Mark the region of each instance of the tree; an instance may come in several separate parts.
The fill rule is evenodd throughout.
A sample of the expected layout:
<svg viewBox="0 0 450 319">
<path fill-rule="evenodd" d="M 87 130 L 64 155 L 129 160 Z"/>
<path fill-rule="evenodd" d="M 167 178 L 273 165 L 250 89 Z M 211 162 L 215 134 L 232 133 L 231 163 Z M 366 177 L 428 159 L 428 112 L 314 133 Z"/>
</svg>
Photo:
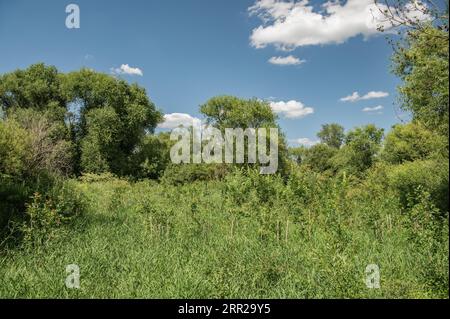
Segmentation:
<svg viewBox="0 0 450 319">
<path fill-rule="evenodd" d="M 68 129 L 52 109 L 45 111 L 39 111 L 35 109 L 27 109 L 19 108 L 9 112 L 9 120 L 13 120 L 19 123 L 20 127 L 26 131 L 28 135 L 28 143 L 27 154 L 25 164 L 25 171 L 28 176 L 37 176 L 43 173 L 49 173 L 63 175 L 68 175 L 72 173 L 73 169 L 74 150 L 73 145 L 70 140 L 70 137 Z M 59 115 L 64 117 L 64 113 Z"/>
<path fill-rule="evenodd" d="M 147 133 L 153 133 L 156 126 L 162 119 L 162 115 L 148 97 L 144 89 L 135 84 L 131 85 L 122 80 L 86 69 L 67 74 L 64 80 L 64 89 L 68 92 L 70 104 L 77 114 L 73 127 L 75 143 L 79 146 L 81 171 L 90 172 L 99 172 L 108 171 L 120 175 L 127 175 L 134 170 L 131 158 L 139 144 Z"/>
<path fill-rule="evenodd" d="M 223 132 L 227 128 L 240 128 L 245 130 L 247 128 L 279 128 L 278 141 L 278 172 L 285 174 L 287 169 L 287 161 L 288 153 L 285 138 L 281 132 L 277 123 L 277 117 L 273 112 L 268 102 L 262 101 L 255 98 L 249 99 L 243 99 L 232 96 L 218 96 L 210 99 L 204 104 L 200 106 L 200 112 L 206 116 L 207 123 L 219 129 Z M 266 137 L 269 141 L 269 136 Z"/>
<path fill-rule="evenodd" d="M 126 175 L 133 171 L 133 162 L 131 158 L 142 139 L 148 133 L 153 133 L 156 126 L 162 119 L 162 115 L 148 97 L 145 90 L 136 84 L 131 84 L 108 75 L 86 69 L 66 74 L 59 73 L 55 67 L 42 64 L 35 64 L 24 70 L 19 70 L 0 76 L 0 108 L 5 111 L 7 115 L 15 112 L 19 109 L 31 109 L 45 114 L 46 126 L 51 127 L 52 135 L 57 131 L 53 128 L 58 127 L 58 132 L 64 132 L 65 136 L 59 138 L 72 144 L 75 154 L 73 165 L 73 170 L 77 173 L 84 172 L 97 172 L 110 171 L 119 175 Z M 63 144 L 50 144 L 46 146 L 59 147 Z M 40 121 L 33 121 L 29 123 L 35 124 Z"/>
<path fill-rule="evenodd" d="M 3 121 L 0 121 L 0 177 L 3 175 L 21 176 L 25 169 L 25 163 L 27 156 L 27 151 L 29 147 L 29 135 L 15 120 L 7 120 Z"/>
<path fill-rule="evenodd" d="M 412 113 L 414 121 L 419 121 L 427 128 L 448 137 L 449 99 L 449 49 L 448 0 L 446 6 L 442 3 L 438 4 L 432 0 L 417 1 L 413 0 L 375 0 L 382 17 L 380 23 L 389 27 L 396 27 L 398 38 L 391 38 L 390 42 L 393 44 L 394 54 L 392 58 L 393 64 L 393 72 L 402 79 L 403 83 L 399 88 L 401 108 Z"/>
<path fill-rule="evenodd" d="M 334 123 L 330 124 L 327 124 L 323 125 L 321 130 L 317 135 L 321 141 L 323 143 L 331 147 L 338 148 L 340 148 L 343 142 L 345 136 L 344 132 L 344 128 L 341 125 Z"/>
<path fill-rule="evenodd" d="M 232 96 L 219 96 L 210 99 L 200 107 L 200 112 L 206 115 L 208 124 L 210 124 L 222 130 L 226 128 L 244 128 L 275 127 L 277 119 L 270 106 L 269 103 L 255 99 L 242 99 Z"/>
<path fill-rule="evenodd" d="M 383 31 L 387 28 L 397 28 L 397 34 L 408 33 L 412 31 L 421 31 L 429 24 L 436 26 L 439 30 L 448 31 L 448 0 L 445 8 L 442 4 L 438 5 L 435 0 L 423 0 L 419 1 L 415 0 L 374 0 L 375 4 L 378 8 L 378 12 L 372 12 L 372 14 L 376 13 L 378 26 L 378 30 Z"/>
<path fill-rule="evenodd" d="M 132 175 L 138 178 L 149 178 L 156 179 L 161 177 L 170 162 L 170 149 L 174 142 L 170 140 L 170 133 L 160 133 L 156 135 L 148 135 L 143 138 L 138 147 L 136 152 L 133 156 L 134 166 L 136 170 Z"/>
<path fill-rule="evenodd" d="M 67 96 L 63 90 L 62 85 L 62 75 L 58 73 L 57 69 L 53 66 L 46 66 L 42 63 L 29 66 L 26 70 L 18 70 L 0 76 L 0 106 L 6 111 L 12 108 L 33 108 L 42 110 L 52 103 L 53 104 L 62 107 L 66 107 L 67 100 Z"/>
<path fill-rule="evenodd" d="M 352 174 L 359 175 L 372 166 L 376 159 L 381 146 L 384 130 L 376 128 L 374 124 L 370 124 L 365 126 L 357 128 L 347 133 L 345 140 L 345 145 L 336 154 L 332 160 L 334 166 L 337 170 L 346 171 Z"/>
<path fill-rule="evenodd" d="M 305 146 L 301 146 L 297 147 L 292 147 L 288 148 L 288 152 L 290 159 L 294 161 L 295 163 L 299 165 L 303 163 L 304 160 L 308 150 Z"/>
<path fill-rule="evenodd" d="M 331 161 L 333 157 L 338 151 L 337 149 L 326 144 L 317 144 L 305 150 L 306 151 L 303 160 L 303 164 L 309 166 L 313 171 L 320 172 L 324 172 L 332 169 L 332 163 Z"/>
<path fill-rule="evenodd" d="M 418 123 L 410 123 L 405 125 L 395 125 L 387 135 L 384 142 L 384 147 L 382 153 L 382 158 L 386 161 L 392 164 L 400 164 L 404 162 L 419 160 L 424 160 L 433 157 L 439 156 L 443 157 L 448 156 L 448 149 L 446 146 L 446 138 L 432 131 L 428 130 Z"/>
<path fill-rule="evenodd" d="M 406 110 L 412 112 L 413 120 L 422 122 L 428 129 L 433 130 L 448 137 L 449 129 L 449 53 L 448 32 L 440 30 L 429 25 L 427 28 L 411 32 L 406 39 L 406 43 L 397 50 L 393 57 L 394 73 L 402 79 L 403 83 L 399 88 L 402 103 L 401 107 Z M 438 35 L 446 36 L 446 38 L 436 36 Z"/>
</svg>

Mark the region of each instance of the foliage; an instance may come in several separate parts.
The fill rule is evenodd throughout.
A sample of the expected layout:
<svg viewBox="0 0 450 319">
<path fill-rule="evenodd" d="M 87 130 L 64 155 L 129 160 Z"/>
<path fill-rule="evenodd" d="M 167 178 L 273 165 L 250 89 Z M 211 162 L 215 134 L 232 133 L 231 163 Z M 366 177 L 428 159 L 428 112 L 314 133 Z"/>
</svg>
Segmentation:
<svg viewBox="0 0 450 319">
<path fill-rule="evenodd" d="M 336 148 L 329 146 L 326 144 L 317 144 L 305 150 L 303 159 L 302 164 L 306 165 L 316 172 L 324 172 L 332 169 L 333 165 L 331 161 L 336 154 L 338 152 Z"/>
<path fill-rule="evenodd" d="M 134 164 L 133 167 L 136 167 L 136 171 L 132 172 L 132 176 L 139 178 L 146 178 L 157 179 L 161 177 L 170 162 L 170 149 L 174 142 L 170 140 L 170 135 L 167 133 L 161 133 L 157 135 L 148 135 L 143 138 L 132 158 Z"/>
<path fill-rule="evenodd" d="M 416 203 L 415 197 L 417 189 L 421 188 L 430 194 L 430 201 L 443 212 L 448 212 L 449 177 L 449 167 L 448 160 L 442 159 L 438 160 L 419 160 L 412 162 L 407 162 L 401 165 L 393 166 L 388 169 L 387 175 L 390 186 L 397 191 L 399 197 L 404 206 L 407 206 Z"/>
<path fill-rule="evenodd" d="M 148 98 L 144 89 L 135 84 L 130 85 L 123 80 L 119 80 L 105 74 L 98 73 L 86 69 L 66 74 L 64 86 L 69 95 L 72 106 L 78 107 L 79 119 L 73 124 L 73 128 L 76 133 L 76 143 L 80 144 L 81 160 L 81 171 L 98 173 L 107 171 L 121 175 L 127 175 L 132 169 L 130 161 L 134 150 L 138 146 L 146 132 L 152 132 L 162 116 L 155 106 Z"/>
<path fill-rule="evenodd" d="M 26 204 L 25 221 L 18 227 L 23 237 L 24 244 L 29 245 L 38 246 L 49 240 L 53 240 L 57 229 L 77 217 L 79 218 L 84 209 L 85 202 L 82 194 L 71 181 L 57 181 L 51 189 L 45 194 L 36 192 L 32 195 L 30 204 Z"/>
<path fill-rule="evenodd" d="M 65 107 L 67 100 L 67 96 L 62 87 L 61 76 L 54 66 L 45 66 L 43 63 L 35 64 L 24 70 L 18 70 L 0 76 L 0 103 L 6 112 L 12 108 L 32 108 L 42 110 L 51 104 L 55 104 L 61 107 Z"/>
<path fill-rule="evenodd" d="M 378 153 L 380 149 L 383 136 L 383 129 L 379 129 L 371 124 L 366 126 L 357 128 L 347 133 L 345 140 L 345 144 L 332 160 L 334 167 L 341 171 L 345 171 L 350 174 L 359 175 L 372 166 L 376 160 Z"/>
<path fill-rule="evenodd" d="M 175 186 L 147 181 L 134 183 L 113 179 L 102 181 L 77 182 L 77 188 L 86 196 L 87 212 L 73 220 L 71 227 L 52 227 L 51 237 L 27 249 L 6 251 L 0 262 L 0 296 L 76 298 L 281 298 L 445 298 L 448 294 L 448 220 L 431 217 L 428 213 L 434 211 L 426 194 L 405 214 L 396 194 L 375 192 L 340 178 L 323 178 L 317 173 L 300 172 L 290 177 L 286 185 L 280 177 L 259 175 L 257 171 L 239 170 L 228 175 L 224 181 L 198 182 Z M 75 262 L 82 268 L 81 289 L 66 289 L 59 274 L 66 266 Z M 366 265 L 374 263 L 381 267 L 381 289 L 368 289 L 364 283 Z M 40 201 L 39 208 L 51 209 Z"/>
<path fill-rule="evenodd" d="M 317 135 L 320 138 L 321 142 L 331 147 L 338 148 L 340 148 L 345 138 L 344 129 L 341 125 L 334 123 L 330 124 L 326 124 L 324 126 L 323 124 L 321 129 Z"/>
<path fill-rule="evenodd" d="M 219 179 L 226 175 L 228 170 L 228 166 L 224 164 L 179 164 L 181 165 L 173 164 L 169 164 L 165 170 L 164 174 L 161 179 L 163 183 L 167 183 L 173 185 L 180 185 L 190 183 L 197 181 L 202 181 Z"/>
<path fill-rule="evenodd" d="M 9 118 L 18 122 L 23 129 L 27 131 L 29 144 L 27 150 L 26 163 L 25 161 L 27 175 L 32 176 L 38 175 L 42 172 L 54 174 L 69 175 L 73 172 L 74 148 L 70 140 L 70 133 L 64 123 L 64 111 L 58 107 L 54 109 L 49 109 L 43 112 L 32 109 L 11 109 L 9 113 Z"/>
<path fill-rule="evenodd" d="M 9 114 L 20 113 L 16 116 L 31 133 L 44 127 L 48 131 L 63 133 L 59 137 L 64 143 L 47 143 L 48 139 L 38 134 L 38 141 L 35 141 L 34 146 L 45 144 L 44 151 L 49 152 L 48 148 L 56 149 L 59 157 L 47 156 L 58 162 L 60 166 L 64 166 L 64 172 L 97 172 L 108 171 L 121 175 L 128 175 L 134 168 L 130 158 L 146 133 L 152 133 L 158 122 L 162 120 L 162 115 L 148 98 L 144 89 L 135 84 L 130 84 L 111 76 L 86 69 L 66 74 L 59 73 L 55 67 L 42 64 L 35 64 L 26 69 L 5 74 L 0 77 L 0 107 Z M 68 164 L 68 158 L 61 158 L 66 153 L 75 161 Z M 41 113 L 42 119 L 37 119 L 37 112 Z M 18 109 L 26 109 L 19 113 Z"/>
<path fill-rule="evenodd" d="M 15 175 L 20 175 L 24 172 L 25 166 L 25 162 L 27 158 L 27 151 L 29 147 L 29 135 L 15 120 L 7 120 L 5 121 L 0 121 L 0 174 Z"/>
<path fill-rule="evenodd" d="M 381 157 L 386 161 L 393 164 L 400 164 L 407 161 L 422 160 L 432 157 L 441 156 L 445 156 L 446 152 L 448 155 L 448 144 L 446 138 L 437 134 L 432 131 L 428 130 L 418 123 L 410 123 L 405 125 L 395 125 L 387 135 L 384 142 L 384 147 L 382 151 Z"/>
<path fill-rule="evenodd" d="M 275 127 L 276 116 L 273 113 L 268 103 L 255 99 L 246 100 L 231 96 L 219 96 L 210 99 L 204 104 L 200 106 L 200 112 L 204 114 L 207 118 L 207 122 L 220 129 L 231 128 L 244 128 Z"/>
<path fill-rule="evenodd" d="M 400 43 L 399 47 L 393 57 L 393 63 L 394 73 L 400 77 L 403 82 L 399 89 L 401 96 L 401 107 L 406 110 L 412 112 L 414 119 L 419 121 L 425 125 L 428 129 L 433 130 L 444 136 L 448 136 L 449 132 L 448 128 L 449 122 L 449 53 L 448 30 L 441 30 L 433 26 L 430 26 L 409 32 L 405 38 L 404 43 Z"/>
</svg>

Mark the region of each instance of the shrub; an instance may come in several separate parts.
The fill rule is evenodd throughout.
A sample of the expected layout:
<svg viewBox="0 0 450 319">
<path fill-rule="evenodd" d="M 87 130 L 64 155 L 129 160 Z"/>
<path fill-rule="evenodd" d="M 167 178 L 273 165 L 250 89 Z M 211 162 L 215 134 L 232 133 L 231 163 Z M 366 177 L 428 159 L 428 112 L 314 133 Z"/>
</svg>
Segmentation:
<svg viewBox="0 0 450 319">
<path fill-rule="evenodd" d="M 29 136 L 29 146 L 27 150 L 26 165 L 26 171 L 28 175 L 38 175 L 43 172 L 47 173 L 63 175 L 69 175 L 73 170 L 74 147 L 69 138 L 69 131 L 64 122 L 65 109 L 60 107 L 53 106 L 52 108 L 45 111 L 39 111 L 32 109 L 14 109 L 9 112 L 9 117 L 18 123 L 22 129 L 26 130 Z"/>
<path fill-rule="evenodd" d="M 439 208 L 443 212 L 448 212 L 449 174 L 449 165 L 446 159 L 440 160 L 428 160 L 409 162 L 403 164 L 388 167 L 387 176 L 389 186 L 395 190 L 400 197 L 402 204 L 406 207 L 416 204 L 415 196 L 416 192 L 419 187 L 430 194 L 430 197 L 435 206 Z"/>
<path fill-rule="evenodd" d="M 84 196 L 76 187 L 73 181 L 57 181 L 53 187 L 48 192 L 44 194 L 36 192 L 32 195 L 30 203 L 26 204 L 25 220 L 20 226 L 20 230 L 23 236 L 24 242 L 28 244 L 36 244 L 41 243 L 52 238 L 55 234 L 54 230 L 67 223 L 83 213 L 85 206 Z"/>
<path fill-rule="evenodd" d="M 303 160 L 303 164 L 307 165 L 309 167 L 316 172 L 324 172 L 332 168 L 332 164 L 331 160 L 335 154 L 339 151 L 335 148 L 329 146 L 325 144 L 317 144 L 308 149 L 306 149 Z"/>
<path fill-rule="evenodd" d="M 448 152 L 446 145 L 446 138 L 428 130 L 418 123 L 411 123 L 404 125 L 395 125 L 386 137 L 384 144 L 384 148 L 381 156 L 386 161 L 393 164 L 400 164 L 407 161 L 422 160 L 438 155 L 443 155 Z"/>
<path fill-rule="evenodd" d="M 210 180 L 219 179 L 223 178 L 226 174 L 229 168 L 225 165 L 217 164 L 179 164 L 181 165 L 172 164 L 167 167 L 161 180 L 165 183 L 176 185 L 180 185 L 197 181 L 205 181 Z"/>
<path fill-rule="evenodd" d="M 21 175 L 25 169 L 25 164 L 27 157 L 27 152 L 29 148 L 29 140 L 30 142 L 29 134 L 22 128 L 19 125 L 15 120 L 7 120 L 5 121 L 0 121 L 0 174 L 15 175 Z"/>
</svg>

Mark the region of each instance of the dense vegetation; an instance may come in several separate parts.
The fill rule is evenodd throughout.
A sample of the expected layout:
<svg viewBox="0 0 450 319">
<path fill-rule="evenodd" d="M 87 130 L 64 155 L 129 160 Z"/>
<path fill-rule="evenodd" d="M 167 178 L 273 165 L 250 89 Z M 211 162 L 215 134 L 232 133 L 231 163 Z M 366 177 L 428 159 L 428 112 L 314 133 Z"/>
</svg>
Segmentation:
<svg viewBox="0 0 450 319">
<path fill-rule="evenodd" d="M 412 122 L 395 125 L 388 133 L 372 124 L 347 130 L 335 123 L 325 124 L 317 135 L 321 143 L 311 147 L 288 148 L 282 133 L 279 140 L 279 171 L 274 176 L 261 176 L 253 165 L 235 164 L 170 164 L 169 151 L 173 143 L 167 133 L 154 134 L 163 117 L 142 88 L 111 76 L 85 69 L 67 74 L 60 73 L 55 67 L 38 64 L 0 76 L 0 297 L 261 297 L 302 298 L 347 297 L 448 298 L 449 273 L 448 208 L 449 175 L 448 144 L 448 28 L 429 24 L 406 33 L 393 54 L 393 70 L 404 82 L 399 88 L 401 107 L 412 114 Z M 218 128 L 278 127 L 277 119 L 265 101 L 219 95 L 199 106 L 208 123 Z M 72 290 L 64 287 L 65 267 L 73 262 L 81 267 L 82 288 Z M 364 283 L 365 269 L 371 263 L 381 267 L 381 289 L 368 289 Z"/>
</svg>

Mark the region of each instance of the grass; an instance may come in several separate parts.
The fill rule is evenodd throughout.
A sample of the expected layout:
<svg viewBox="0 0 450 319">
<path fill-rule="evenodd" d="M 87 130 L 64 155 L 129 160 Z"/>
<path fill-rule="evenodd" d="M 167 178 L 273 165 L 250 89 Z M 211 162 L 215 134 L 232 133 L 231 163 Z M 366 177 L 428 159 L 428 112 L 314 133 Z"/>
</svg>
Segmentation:
<svg viewBox="0 0 450 319">
<path fill-rule="evenodd" d="M 77 186 L 87 197 L 87 211 L 70 225 L 59 227 L 48 240 L 39 245 L 25 244 L 3 251 L 0 255 L 0 298 L 322 298 L 448 298 L 448 222 L 429 233 L 427 226 L 417 222 L 411 227 L 412 222 L 401 208 L 395 196 L 354 189 L 341 184 L 317 186 L 320 190 L 289 182 L 285 187 L 280 180 L 260 178 L 247 186 L 241 177 L 236 176 L 224 182 L 204 182 L 181 186 L 172 186 L 150 182 L 130 183 L 118 180 L 77 182 Z M 381 289 L 368 289 L 365 283 L 365 269 L 368 264 L 378 264 L 381 270 Z M 80 266 L 81 284 L 80 289 L 65 288 L 66 268 L 70 263 Z M 415 208 L 426 210 L 426 205 Z"/>
</svg>

